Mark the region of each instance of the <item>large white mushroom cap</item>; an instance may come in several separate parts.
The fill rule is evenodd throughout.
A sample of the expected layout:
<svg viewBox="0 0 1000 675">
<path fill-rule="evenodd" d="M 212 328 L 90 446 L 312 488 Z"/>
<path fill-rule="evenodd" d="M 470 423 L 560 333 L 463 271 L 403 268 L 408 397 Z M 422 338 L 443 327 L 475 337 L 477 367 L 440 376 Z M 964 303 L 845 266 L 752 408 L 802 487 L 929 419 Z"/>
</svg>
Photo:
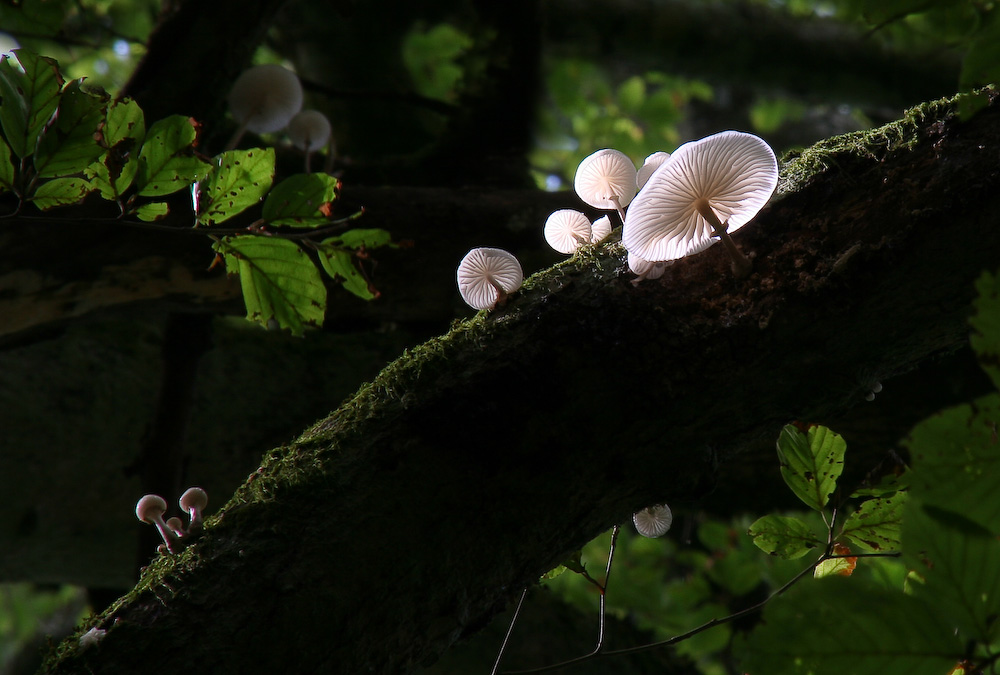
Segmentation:
<svg viewBox="0 0 1000 675">
<path fill-rule="evenodd" d="M 580 212 L 572 209 L 563 209 L 553 212 L 547 219 L 543 231 L 546 242 L 559 253 L 572 254 L 582 245 L 591 243 L 593 231 L 591 223 L 587 216 Z"/>
<path fill-rule="evenodd" d="M 299 79 L 295 73 L 278 65 L 269 64 L 251 67 L 242 73 L 235 81 L 228 97 L 231 112 L 238 123 L 255 133 L 268 133 L 283 129 L 300 110 L 303 103 L 303 91 Z"/>
<path fill-rule="evenodd" d="M 766 203 L 776 187 L 778 174 L 777 164 L 773 151 L 762 139 L 751 134 L 733 131 L 725 131 L 679 147 L 663 165 L 653 173 L 630 207 L 624 223 L 622 241 L 627 250 L 648 261 L 673 260 L 705 249 L 714 243 L 712 227 L 698 210 L 699 202 L 711 208 L 723 224 L 728 221 L 728 232 L 733 232 L 752 219 Z"/>
<path fill-rule="evenodd" d="M 518 289 L 523 281 L 523 271 L 517 259 L 510 253 L 500 248 L 473 248 L 462 260 L 457 271 L 457 280 L 462 299 L 476 310 L 492 309 L 500 299 L 501 293 L 508 294 Z"/>
<path fill-rule="evenodd" d="M 624 207 L 630 203 L 637 191 L 636 180 L 636 170 L 631 160 L 622 152 L 612 149 L 602 149 L 585 158 L 580 164 L 575 175 L 574 186 L 576 192 L 583 201 L 594 208 L 610 210 Z"/>
<path fill-rule="evenodd" d="M 319 149 L 325 146 L 331 137 L 331 125 L 328 118 L 322 113 L 316 110 L 303 110 L 295 115 L 288 124 L 287 132 L 292 143 L 301 150 L 311 152 Z"/>
</svg>

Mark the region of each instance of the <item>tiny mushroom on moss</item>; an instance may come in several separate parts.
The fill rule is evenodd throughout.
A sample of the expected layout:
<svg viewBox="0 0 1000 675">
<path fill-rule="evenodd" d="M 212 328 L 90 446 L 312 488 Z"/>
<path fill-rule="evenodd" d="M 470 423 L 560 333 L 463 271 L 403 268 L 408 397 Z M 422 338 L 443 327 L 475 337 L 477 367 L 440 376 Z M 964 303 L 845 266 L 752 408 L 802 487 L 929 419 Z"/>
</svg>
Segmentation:
<svg viewBox="0 0 1000 675">
<path fill-rule="evenodd" d="M 653 172 L 669 159 L 670 154 L 666 152 L 660 151 L 653 153 L 646 157 L 643 164 L 638 170 L 636 176 L 637 187 L 641 190 Z"/>
<path fill-rule="evenodd" d="M 546 221 L 543 232 L 545 240 L 552 248 L 561 253 L 568 254 L 574 253 L 580 246 L 591 243 L 593 234 L 591 222 L 584 213 L 571 209 L 561 209 L 550 214 Z"/>
<path fill-rule="evenodd" d="M 236 147 L 246 129 L 256 133 L 274 132 L 286 127 L 290 121 L 301 109 L 303 102 L 303 91 L 299 79 L 295 73 L 279 65 L 268 64 L 254 66 L 241 73 L 234 83 L 228 97 L 230 110 L 239 127 L 227 146 L 227 150 Z"/>
<path fill-rule="evenodd" d="M 138 501 L 135 509 L 136 517 L 143 522 L 155 525 L 161 536 L 168 551 L 177 553 L 181 548 L 181 541 L 177 534 L 167 526 L 163 519 L 163 515 L 167 509 L 167 504 L 162 497 L 152 494 L 147 494 Z"/>
<path fill-rule="evenodd" d="M 198 487 L 191 487 L 183 493 L 179 500 L 179 505 L 182 510 L 190 515 L 190 521 L 187 531 L 190 535 L 202 528 L 203 512 L 208 502 L 208 497 L 206 492 L 202 489 Z"/>
<path fill-rule="evenodd" d="M 331 126 L 327 117 L 322 113 L 316 110 L 303 110 L 295 115 L 289 122 L 287 132 L 292 143 L 305 153 L 305 173 L 310 173 L 310 162 L 312 153 L 327 145 L 331 136 Z"/>
<path fill-rule="evenodd" d="M 505 300 L 506 296 L 518 289 L 523 281 L 523 271 L 517 259 L 510 253 L 502 249 L 482 247 L 470 250 L 462 260 L 457 271 L 457 282 L 463 300 L 476 310 L 491 309 Z"/>
<path fill-rule="evenodd" d="M 637 512 L 633 516 L 633 522 L 639 534 L 651 538 L 659 537 L 666 533 L 671 527 L 673 518 L 671 509 L 665 504 L 647 507 Z"/>
<path fill-rule="evenodd" d="M 596 244 L 601 242 L 611 234 L 613 227 L 612 229 L 611 221 L 609 216 L 602 216 L 591 223 L 591 232 L 590 243 Z"/>
<path fill-rule="evenodd" d="M 660 278 L 664 273 L 670 262 L 664 261 L 651 262 L 643 259 L 630 252 L 627 254 L 627 263 L 630 271 L 637 275 L 637 278 L 632 281 L 633 286 L 646 279 L 652 280 Z"/>
<path fill-rule="evenodd" d="M 726 131 L 681 146 L 651 176 L 630 207 L 623 229 L 622 241 L 627 250 L 646 260 L 655 262 L 675 259 L 704 250 L 715 242 L 713 236 L 721 239 L 732 257 L 735 276 L 741 278 L 749 275 L 751 263 L 736 247 L 729 235 L 753 218 L 768 201 L 776 186 L 778 174 L 776 159 L 770 147 L 755 135 L 734 131 Z"/>
<path fill-rule="evenodd" d="M 586 203 L 594 208 L 607 210 L 616 209 L 624 222 L 624 207 L 630 203 L 637 191 L 635 167 L 630 159 L 622 152 L 612 149 L 602 149 L 586 157 L 580 164 L 575 175 L 574 186 L 577 195 Z"/>
</svg>

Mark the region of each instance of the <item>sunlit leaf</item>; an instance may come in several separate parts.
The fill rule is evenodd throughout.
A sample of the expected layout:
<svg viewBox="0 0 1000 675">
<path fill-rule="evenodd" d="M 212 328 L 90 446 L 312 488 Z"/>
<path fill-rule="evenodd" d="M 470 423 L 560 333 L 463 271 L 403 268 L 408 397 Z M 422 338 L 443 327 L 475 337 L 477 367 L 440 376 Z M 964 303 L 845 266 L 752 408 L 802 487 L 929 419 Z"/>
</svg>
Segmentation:
<svg viewBox="0 0 1000 675">
<path fill-rule="evenodd" d="M 760 518 L 751 525 L 749 533 L 757 547 L 769 554 L 786 559 L 793 559 L 801 557 L 814 548 L 821 546 L 824 542 L 817 538 L 810 527 L 799 518 L 782 516 L 772 514 Z"/>
<path fill-rule="evenodd" d="M 266 326 L 273 320 L 279 328 L 288 329 L 295 335 L 302 335 L 306 326 L 321 326 L 326 306 L 326 290 L 318 271 L 304 251 L 292 241 L 275 237 L 251 236 L 224 237 L 212 247 L 224 257 L 228 273 L 237 273 L 240 278 L 248 319 Z"/>
<path fill-rule="evenodd" d="M 997 478 L 1000 474 L 1000 443 L 997 438 L 1000 421 L 1000 394 L 994 393 L 974 401 L 948 409 L 925 420 L 915 427 L 906 441 L 912 460 L 911 497 L 944 511 L 956 513 L 994 534 L 1000 534 L 1000 500 L 997 496 Z"/>
<path fill-rule="evenodd" d="M 377 297 L 367 280 L 355 265 L 353 253 L 330 244 L 330 240 L 324 240 L 318 250 L 319 260 L 323 268 L 331 278 L 342 284 L 345 289 L 362 299 L 371 300 Z"/>
<path fill-rule="evenodd" d="M 849 517 L 843 526 L 842 535 L 866 552 L 882 553 L 899 550 L 903 506 L 906 504 L 907 492 L 897 492 L 890 496 L 866 500 L 858 510 Z"/>
<path fill-rule="evenodd" d="M 33 160 L 35 169 L 40 177 L 68 176 L 81 173 L 105 151 L 95 140 L 95 133 L 104 120 L 107 97 L 81 89 L 82 80 L 74 80 L 66 85 L 62 93 L 54 122 L 46 127 L 41 137 Z"/>
<path fill-rule="evenodd" d="M 823 426 L 812 426 L 804 433 L 793 425 L 786 425 L 781 431 L 777 444 L 777 450 L 783 478 L 794 493 L 808 506 L 821 511 L 836 487 L 837 480 L 842 472 L 846 445 L 841 436 Z"/>
<path fill-rule="evenodd" d="M 170 194 L 184 188 L 206 176 L 214 167 L 192 155 L 192 147 L 197 137 L 197 130 L 191 118 L 180 115 L 174 115 L 156 122 L 149 128 L 139 156 L 135 185 L 139 196 L 161 196 Z"/>
<path fill-rule="evenodd" d="M 0 192 L 13 190 L 16 176 L 16 168 L 11 150 L 3 138 L 0 138 Z"/>
<path fill-rule="evenodd" d="M 296 174 L 278 183 L 268 194 L 264 204 L 262 218 L 270 224 L 294 227 L 314 227 L 330 221 L 332 202 L 336 199 L 339 182 L 336 178 L 327 174 Z"/>
<path fill-rule="evenodd" d="M 79 178 L 56 178 L 51 180 L 41 183 L 30 198 L 37 208 L 45 210 L 60 206 L 78 203 L 84 199 L 89 192 L 93 190 L 93 186 L 86 180 Z"/>
<path fill-rule="evenodd" d="M 903 537 L 910 567 L 921 573 L 923 583 L 912 585 L 914 596 L 925 600 L 934 606 L 937 614 L 957 628 L 964 639 L 975 639 L 987 645 L 997 639 L 997 618 L 1000 613 L 1000 541 L 985 531 L 971 532 L 965 527 L 955 527 L 947 521 L 931 516 L 916 503 L 906 509 Z M 995 495 L 1000 491 L 1000 477 L 994 476 Z"/>
<path fill-rule="evenodd" d="M 833 575 L 846 576 L 852 576 L 857 564 L 857 557 L 846 555 L 852 552 L 849 548 L 841 544 L 835 544 L 833 551 L 834 555 L 842 557 L 833 557 L 825 559 L 816 566 L 813 574 L 814 578 L 818 579 Z"/>
<path fill-rule="evenodd" d="M 981 365 L 993 381 L 995 386 L 1000 390 L 1000 274 L 984 273 L 976 282 L 977 297 L 973 305 L 975 313 L 970 320 L 973 330 L 970 341 Z"/>
<path fill-rule="evenodd" d="M 274 175 L 275 152 L 273 148 L 262 149 L 256 148 L 248 150 L 235 150 L 225 152 L 215 158 L 216 165 L 201 184 L 202 211 L 198 216 L 198 222 L 204 226 L 222 222 L 257 204 L 270 189 Z"/>
<path fill-rule="evenodd" d="M 392 244 L 390 233 L 382 229 L 368 228 L 370 229 L 355 229 L 349 230 L 338 236 L 329 238 L 325 242 L 353 249 L 373 249 Z"/>
<path fill-rule="evenodd" d="M 135 211 L 135 215 L 141 220 L 150 222 L 165 218 L 169 211 L 168 204 L 161 202 L 154 202 L 140 205 Z"/>
<path fill-rule="evenodd" d="M 765 608 L 762 621 L 740 647 L 741 667 L 751 675 L 907 675 L 942 675 L 963 655 L 964 645 L 932 604 L 857 577 L 834 576 L 799 584 L 785 595 L 771 601 Z"/>
<path fill-rule="evenodd" d="M 3 101 L 0 111 L 0 122 L 7 140 L 14 153 L 21 158 L 29 156 L 34 152 L 39 135 L 58 105 L 60 91 L 63 81 L 56 62 L 52 59 L 40 56 L 26 49 L 14 50 L 15 57 L 5 55 L 0 62 L 0 97 Z M 23 71 L 17 67 L 16 63 L 20 64 Z"/>
<path fill-rule="evenodd" d="M 116 200 L 130 187 L 135 176 L 138 164 L 137 155 L 145 137 L 144 113 L 132 99 L 124 99 L 108 105 L 105 122 L 100 131 L 100 143 L 106 150 L 105 154 L 87 168 L 85 174 L 100 192 L 102 197 L 109 200 Z"/>
</svg>

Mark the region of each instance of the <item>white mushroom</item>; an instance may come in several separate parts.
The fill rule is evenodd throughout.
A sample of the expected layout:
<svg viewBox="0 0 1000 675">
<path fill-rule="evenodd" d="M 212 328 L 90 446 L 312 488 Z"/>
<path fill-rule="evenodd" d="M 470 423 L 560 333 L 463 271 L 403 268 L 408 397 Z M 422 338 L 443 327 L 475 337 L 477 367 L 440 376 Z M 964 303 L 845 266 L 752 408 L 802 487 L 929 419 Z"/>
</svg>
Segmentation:
<svg viewBox="0 0 1000 675">
<path fill-rule="evenodd" d="M 552 248 L 561 253 L 568 254 L 574 253 L 579 247 L 592 242 L 592 226 L 587 216 L 580 212 L 572 209 L 562 209 L 554 212 L 547 218 L 544 228 L 544 236 L 546 241 Z"/>
<path fill-rule="evenodd" d="M 666 504 L 647 507 L 637 512 L 633 516 L 633 522 L 639 534 L 652 538 L 659 537 L 666 533 L 670 528 L 673 520 L 672 512 Z"/>
<path fill-rule="evenodd" d="M 648 279 L 652 280 L 660 278 L 664 273 L 666 268 L 671 262 L 663 261 L 651 262 L 643 259 L 630 252 L 627 254 L 627 263 L 630 271 L 638 276 L 632 282 L 634 286 L 643 280 Z"/>
<path fill-rule="evenodd" d="M 279 65 L 269 64 L 251 67 L 242 73 L 235 81 L 228 97 L 230 109 L 239 126 L 226 148 L 235 148 L 246 129 L 256 133 L 274 132 L 284 128 L 302 107 L 303 95 L 301 84 L 295 73 Z"/>
<path fill-rule="evenodd" d="M 289 122 L 287 132 L 292 143 L 305 152 L 305 172 L 310 174 L 310 162 L 312 153 L 323 147 L 329 142 L 331 134 L 331 125 L 327 117 L 321 112 L 314 110 L 304 110 L 295 115 Z"/>
<path fill-rule="evenodd" d="M 183 493 L 179 500 L 179 505 L 182 510 L 190 515 L 190 520 L 187 532 L 191 534 L 200 530 L 202 526 L 203 512 L 208 502 L 208 497 L 206 492 L 202 489 L 198 487 L 191 487 Z"/>
<path fill-rule="evenodd" d="M 523 279 L 523 271 L 517 259 L 510 253 L 501 249 L 483 247 L 472 249 L 462 260 L 457 271 L 457 282 L 463 300 L 476 310 L 492 309 L 508 295 L 519 288 Z"/>
<path fill-rule="evenodd" d="M 720 237 L 733 258 L 734 271 L 738 278 L 749 274 L 751 264 L 736 248 L 728 233 L 738 229 L 754 217 L 769 199 L 777 184 L 777 165 L 773 151 L 762 139 L 747 133 L 727 131 L 681 146 L 661 168 L 654 172 L 630 207 L 623 229 L 622 241 L 627 250 L 648 261 L 672 260 L 703 250 L 714 243 L 713 237 Z"/>
<path fill-rule="evenodd" d="M 608 210 L 616 209 L 624 221 L 624 207 L 628 205 L 636 194 L 636 170 L 631 160 L 622 152 L 612 149 L 602 149 L 586 157 L 579 165 L 574 180 L 575 191 L 584 202 L 595 208 Z"/>
<path fill-rule="evenodd" d="M 612 228 L 611 221 L 609 216 L 602 216 L 591 223 L 591 231 L 590 242 L 595 244 L 602 241 L 611 234 Z"/>
<path fill-rule="evenodd" d="M 140 521 L 151 524 L 155 524 L 168 550 L 175 553 L 181 549 L 180 539 L 175 532 L 168 527 L 162 517 L 167 509 L 166 501 L 161 497 L 153 494 L 147 494 L 137 502 L 135 510 L 136 516 Z"/>
<path fill-rule="evenodd" d="M 643 164 L 638 170 L 636 176 L 637 187 L 641 190 L 653 172 L 669 159 L 670 153 L 660 151 L 653 153 L 646 157 Z"/>
</svg>

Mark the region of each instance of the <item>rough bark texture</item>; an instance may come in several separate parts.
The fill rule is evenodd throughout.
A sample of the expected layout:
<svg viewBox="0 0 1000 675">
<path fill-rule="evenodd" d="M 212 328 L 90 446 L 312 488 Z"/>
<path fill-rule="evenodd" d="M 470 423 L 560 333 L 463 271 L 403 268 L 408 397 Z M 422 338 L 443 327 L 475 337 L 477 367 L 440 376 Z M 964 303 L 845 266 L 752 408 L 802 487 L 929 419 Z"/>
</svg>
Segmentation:
<svg viewBox="0 0 1000 675">
<path fill-rule="evenodd" d="M 71 643 L 46 672 L 168 673 L 194 662 L 205 672 L 410 672 L 485 623 L 523 587 L 602 530 L 648 504 L 664 500 L 679 508 L 706 497 L 722 470 L 769 452 L 779 427 L 791 419 L 815 420 L 841 411 L 862 397 L 873 380 L 908 371 L 928 357 L 954 350 L 966 340 L 971 283 L 983 269 L 996 268 L 1000 243 L 995 213 L 1000 203 L 1000 108 L 995 104 L 962 123 L 942 104 L 924 107 L 890 128 L 838 139 L 807 151 L 785 168 L 782 194 L 735 239 L 756 265 L 751 278 L 734 282 L 721 246 L 671 266 L 661 280 L 632 286 L 620 246 L 598 246 L 532 278 L 504 307 L 462 323 L 397 360 L 351 400 L 291 445 L 274 450 L 189 550 L 156 560 L 133 591 L 94 623 L 109 632 L 98 647 L 81 653 Z M 737 509 L 739 494 L 721 496 Z"/>
</svg>

